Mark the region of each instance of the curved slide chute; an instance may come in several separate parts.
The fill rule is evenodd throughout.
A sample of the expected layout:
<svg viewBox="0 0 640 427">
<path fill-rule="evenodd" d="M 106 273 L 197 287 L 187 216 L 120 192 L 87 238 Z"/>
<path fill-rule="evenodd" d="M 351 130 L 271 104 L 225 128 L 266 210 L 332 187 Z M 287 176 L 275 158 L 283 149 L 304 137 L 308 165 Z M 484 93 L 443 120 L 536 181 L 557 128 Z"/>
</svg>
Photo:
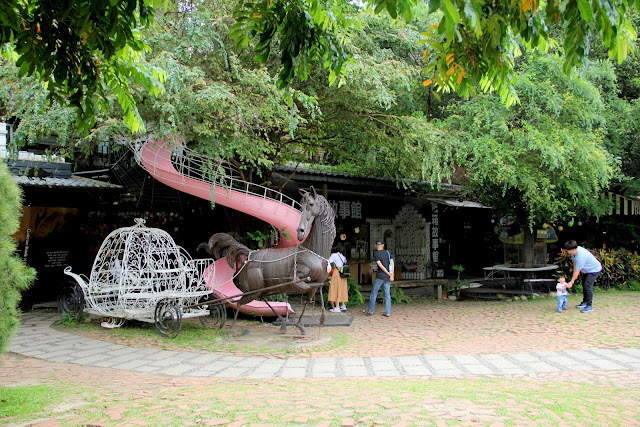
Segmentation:
<svg viewBox="0 0 640 427">
<path fill-rule="evenodd" d="M 301 217 L 298 203 L 283 194 L 258 185 L 247 183 L 236 177 L 226 168 L 199 156 L 181 146 L 173 147 L 162 140 L 146 142 L 136 149 L 136 159 L 141 166 L 157 180 L 172 188 L 206 200 L 214 199 L 216 203 L 242 212 L 262 220 L 274 226 L 281 235 L 278 247 L 287 247 L 299 244 L 296 231 Z M 233 283 L 234 270 L 229 266 L 225 259 L 221 258 L 212 264 L 204 276 L 208 286 L 217 298 L 223 298 L 243 293 Z M 240 307 L 240 312 L 261 316 L 275 316 L 271 308 L 261 301 L 253 301 Z M 291 306 L 284 302 L 270 302 L 271 307 L 283 316 L 294 312 Z M 211 176 L 210 169 L 224 170 L 223 174 Z M 235 308 L 235 303 L 231 301 L 227 304 Z"/>
</svg>

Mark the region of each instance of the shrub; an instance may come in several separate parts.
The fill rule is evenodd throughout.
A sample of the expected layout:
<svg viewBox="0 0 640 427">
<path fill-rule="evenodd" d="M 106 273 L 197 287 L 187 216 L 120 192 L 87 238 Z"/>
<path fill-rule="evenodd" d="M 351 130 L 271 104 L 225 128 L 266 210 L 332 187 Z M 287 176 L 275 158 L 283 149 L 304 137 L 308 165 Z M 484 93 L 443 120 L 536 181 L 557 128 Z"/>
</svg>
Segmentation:
<svg viewBox="0 0 640 427">
<path fill-rule="evenodd" d="M 391 287 L 390 292 L 390 293 L 392 304 L 410 303 L 412 302 L 411 298 L 406 295 L 402 289 L 402 288 L 395 287 Z"/>
<path fill-rule="evenodd" d="M 18 306 L 21 296 L 21 291 L 27 289 L 35 279 L 35 270 L 26 266 L 16 254 L 16 245 L 13 236 L 19 229 L 22 203 L 22 194 L 20 188 L 15 182 L 4 162 L 0 162 L 0 353 L 4 352 L 9 339 L 18 326 Z"/>
<path fill-rule="evenodd" d="M 628 290 L 640 292 L 640 282 L 635 280 L 630 280 L 627 284 Z"/>
<path fill-rule="evenodd" d="M 352 275 L 347 278 L 348 288 L 348 298 L 349 300 L 346 305 L 349 306 L 358 306 L 364 303 L 364 299 L 362 294 L 360 291 L 360 286 Z"/>
<path fill-rule="evenodd" d="M 625 249 L 595 249 L 590 250 L 601 263 L 603 267 L 602 271 L 596 281 L 595 285 L 606 290 L 612 287 L 624 288 L 630 281 L 640 281 L 640 256 L 637 255 Z M 573 263 L 570 256 L 566 253 L 562 253 L 555 260 L 563 274 L 570 280 L 573 268 Z M 579 291 L 574 287 L 574 291 Z"/>
</svg>

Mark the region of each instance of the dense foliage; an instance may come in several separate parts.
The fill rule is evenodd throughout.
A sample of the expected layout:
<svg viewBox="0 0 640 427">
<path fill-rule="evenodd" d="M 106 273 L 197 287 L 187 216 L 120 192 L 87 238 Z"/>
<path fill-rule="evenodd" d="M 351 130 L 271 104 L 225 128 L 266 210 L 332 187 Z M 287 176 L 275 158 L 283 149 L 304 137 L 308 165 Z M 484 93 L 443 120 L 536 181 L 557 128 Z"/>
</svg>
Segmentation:
<svg viewBox="0 0 640 427">
<path fill-rule="evenodd" d="M 607 290 L 612 287 L 623 289 L 640 290 L 634 288 L 640 280 L 640 256 L 637 254 L 624 249 L 607 249 L 602 248 L 590 250 L 593 254 L 601 263 L 603 268 L 602 271 L 596 280 L 595 285 Z M 573 266 L 570 255 L 563 252 L 555 261 L 560 267 L 563 273 L 567 277 L 571 277 Z"/>
<path fill-rule="evenodd" d="M 455 179 L 477 199 L 518 216 L 524 226 L 601 213 L 607 207 L 598 199 L 602 189 L 616 185 L 635 186 L 637 171 L 638 101 L 632 97 L 636 78 L 626 65 L 637 60 L 634 55 L 617 67 L 606 57 L 606 49 L 594 52 L 586 67 L 578 67 L 570 79 L 566 73 L 567 56 L 557 47 L 551 53 L 529 52 L 515 59 L 510 73 L 521 102 L 508 108 L 499 94 L 480 94 L 468 101 L 452 93 L 436 97 L 433 85 L 423 86 L 425 61 L 421 30 L 443 24 L 444 18 L 420 3 L 397 3 L 395 13 L 390 1 L 380 4 L 393 16 L 410 10 L 410 24 L 368 11 L 351 3 L 279 1 L 243 3 L 236 8 L 221 0 L 181 3 L 169 13 L 158 14 L 148 30 L 141 33 L 150 50 L 140 57 L 139 66 L 166 71 L 165 92 L 150 98 L 146 87 L 131 80 L 131 94 L 141 117 L 158 135 L 181 134 L 191 146 L 208 155 L 227 159 L 242 168 L 245 179 L 269 183 L 274 164 L 292 164 L 394 178 L 405 183 L 421 178 L 435 185 Z M 86 138 L 74 132 L 73 111 L 57 103 L 48 106 L 46 97 L 38 91 L 38 79 L 20 78 L 19 68 L 5 62 L 0 69 L 0 106 L 5 116 L 19 118 L 14 141 L 21 145 L 55 134 L 67 158 L 81 147 L 91 150 L 100 141 L 129 133 L 120 120 L 125 113 L 117 106 L 98 113 L 92 130 Z M 237 41 L 249 42 L 259 18 L 238 19 L 242 7 L 269 7 L 269 24 L 273 37 L 264 39 L 261 50 L 282 52 L 283 39 L 278 35 L 291 15 L 301 17 L 300 8 L 313 7 L 309 29 L 316 38 L 316 31 L 344 30 L 343 23 L 350 22 L 348 37 L 340 38 L 340 47 L 350 58 L 335 76 L 342 84 L 326 85 L 333 68 L 312 67 L 313 61 L 297 62 L 293 73 L 304 73 L 305 82 L 295 79 L 283 86 L 282 58 L 262 54 L 259 64 Z M 333 47 L 326 45 L 312 54 L 322 56 Z"/>
<path fill-rule="evenodd" d="M 278 89 L 276 74 L 279 65 L 276 60 L 259 67 L 244 49 L 237 50 L 229 36 L 233 20 L 231 7 L 224 1 L 213 1 L 173 13 L 158 16 L 144 39 L 152 49 L 144 56 L 147 66 L 161 68 L 168 74 L 164 92 L 156 97 L 148 97 L 144 86 L 134 86 L 133 96 L 145 121 L 158 135 L 179 134 L 203 153 L 227 159 L 243 168 L 246 180 L 254 180 L 257 171 L 267 182 L 274 163 L 303 164 L 314 158 L 317 164 L 366 175 L 380 175 L 403 179 L 425 178 L 439 183 L 452 174 L 454 140 L 428 122 L 429 109 L 424 101 L 429 95 L 421 85 L 420 75 L 422 67 L 418 28 L 393 22 L 388 18 L 362 13 L 357 14 L 358 29 L 346 47 L 355 58 L 343 77 L 346 83 L 341 87 L 326 85 L 327 72 L 323 70 L 312 70 L 306 84 L 293 85 L 285 91 Z M 7 116 L 20 117 L 20 126 L 16 129 L 15 141 L 21 145 L 56 132 L 60 146 L 67 149 L 90 148 L 98 142 L 128 132 L 119 120 L 122 113 L 118 108 L 97 115 L 95 126 L 87 137 L 76 139 L 71 111 L 58 104 L 46 108 L 46 98 L 35 90 L 36 81 L 20 78 L 15 70 L 6 63 L 0 72 L 0 100 Z"/>
<path fill-rule="evenodd" d="M 442 122 L 445 128 L 458 131 L 464 148 L 460 163 L 466 166 L 467 190 L 488 204 L 517 217 L 523 226 L 568 219 L 579 214 L 601 215 L 607 207 L 600 199 L 600 195 L 615 175 L 617 163 L 604 147 L 602 137 L 607 124 L 604 118 L 605 104 L 602 94 L 585 73 L 570 79 L 561 71 L 561 58 L 554 55 L 531 55 L 518 73 L 518 89 L 522 102 L 509 108 L 505 107 L 495 95 L 480 95 L 466 102 L 459 102 L 449 107 L 450 115 Z M 612 84 L 615 77 L 608 63 L 593 64 L 590 73 Z"/>
<path fill-rule="evenodd" d="M 20 77 L 35 75 L 47 87 L 51 99 L 74 106 L 77 112 L 77 128 L 87 132 L 95 123 L 96 105 L 99 100 L 103 109 L 108 108 L 108 94 L 116 97 L 123 111 L 125 121 L 133 133 L 144 129 L 144 125 L 137 112 L 135 103 L 129 92 L 129 81 L 144 85 L 152 95 L 161 92 L 164 73 L 160 70 L 141 66 L 139 60 L 145 47 L 138 28 L 149 24 L 154 16 L 154 7 L 162 2 L 158 0 L 129 0 L 123 1 L 77 0 L 54 1 L 46 0 L 10 0 L 0 3 L 0 44 L 5 58 L 15 60 Z"/>
<path fill-rule="evenodd" d="M 439 17 L 438 22 L 422 30 L 429 47 L 424 52 L 428 60 L 426 85 L 435 84 L 439 90 L 455 90 L 464 97 L 476 93 L 477 84 L 485 91 L 496 89 L 505 103 L 510 106 L 517 98 L 515 87 L 515 61 L 521 50 L 521 46 L 545 50 L 556 43 L 549 36 L 549 25 L 553 24 L 565 29 L 562 37 L 564 53 L 564 72 L 569 73 L 572 68 L 585 62 L 589 54 L 591 33 L 598 34 L 610 57 L 622 62 L 626 58 L 636 40 L 636 32 L 629 19 L 632 10 L 640 6 L 638 1 L 603 2 L 583 0 L 572 2 L 552 2 L 540 3 L 534 0 L 469 1 L 465 0 L 430 0 L 428 4 L 429 12 Z M 307 62 L 318 61 L 329 69 L 334 77 L 342 72 L 346 59 L 339 43 L 348 38 L 350 28 L 343 11 L 361 3 L 378 12 L 385 11 L 393 18 L 403 18 L 410 23 L 418 11 L 425 7 L 425 2 L 417 0 L 365 0 L 361 2 L 351 2 L 347 0 L 240 0 L 235 13 L 238 22 L 234 28 L 234 36 L 239 38 L 242 44 L 248 44 L 250 37 L 257 39 L 254 47 L 259 61 L 264 62 L 268 59 L 273 40 L 280 36 L 281 65 L 280 78 L 282 86 L 295 77 L 305 79 L 308 72 Z"/>
<path fill-rule="evenodd" d="M 21 297 L 21 292 L 29 287 L 35 277 L 35 270 L 26 267 L 20 258 L 15 254 L 16 246 L 13 236 L 18 230 L 20 222 L 20 214 L 22 207 L 22 195 L 18 185 L 14 180 L 5 163 L 0 162 L 0 353 L 4 352 L 10 338 L 18 326 L 17 307 Z"/>
</svg>

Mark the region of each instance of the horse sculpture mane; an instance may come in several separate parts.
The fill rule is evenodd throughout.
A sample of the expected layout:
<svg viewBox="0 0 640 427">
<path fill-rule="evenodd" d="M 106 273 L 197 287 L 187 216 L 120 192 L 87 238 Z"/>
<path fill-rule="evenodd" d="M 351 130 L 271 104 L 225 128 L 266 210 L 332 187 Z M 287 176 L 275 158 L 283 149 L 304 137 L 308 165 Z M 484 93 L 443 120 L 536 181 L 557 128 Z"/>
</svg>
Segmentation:
<svg viewBox="0 0 640 427">
<path fill-rule="evenodd" d="M 302 196 L 301 207 L 302 214 L 297 231 L 299 241 L 304 241 L 298 246 L 287 248 L 272 248 L 253 251 L 226 233 L 215 233 L 207 243 L 201 243 L 197 249 L 204 249 L 218 260 L 224 254 L 229 265 L 236 270 L 236 285 L 244 293 L 252 292 L 243 296 L 237 301 L 238 306 L 266 296 L 277 294 L 308 294 L 308 302 L 319 287 L 327 280 L 329 270 L 329 258 L 332 244 L 336 234 L 334 210 L 325 198 L 317 193 L 312 186 L 310 191 L 301 191 Z M 305 278 L 303 281 L 287 285 L 283 284 Z M 297 325 L 303 331 L 303 326 Z"/>
</svg>

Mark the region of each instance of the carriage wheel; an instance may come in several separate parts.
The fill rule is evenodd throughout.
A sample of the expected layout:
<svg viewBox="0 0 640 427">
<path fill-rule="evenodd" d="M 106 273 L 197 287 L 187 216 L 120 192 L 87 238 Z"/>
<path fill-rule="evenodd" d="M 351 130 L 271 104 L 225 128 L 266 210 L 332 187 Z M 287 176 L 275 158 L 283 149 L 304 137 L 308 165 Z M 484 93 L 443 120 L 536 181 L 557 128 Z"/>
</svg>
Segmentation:
<svg viewBox="0 0 640 427">
<path fill-rule="evenodd" d="M 74 282 L 70 281 L 64 288 L 61 293 L 57 297 L 58 312 L 61 319 L 68 317 L 80 323 L 83 317 L 85 304 L 84 295 L 81 288 Z"/>
<path fill-rule="evenodd" d="M 182 313 L 180 307 L 172 300 L 168 299 L 164 299 L 159 301 L 155 308 L 154 319 L 155 326 L 160 335 L 164 337 L 173 338 L 177 337 L 181 330 L 182 324 Z"/>
<path fill-rule="evenodd" d="M 209 305 L 208 309 L 210 314 L 203 316 L 199 318 L 202 325 L 208 327 L 212 329 L 221 329 L 226 324 L 227 316 L 227 310 L 225 305 L 221 304 L 215 305 Z"/>
</svg>

